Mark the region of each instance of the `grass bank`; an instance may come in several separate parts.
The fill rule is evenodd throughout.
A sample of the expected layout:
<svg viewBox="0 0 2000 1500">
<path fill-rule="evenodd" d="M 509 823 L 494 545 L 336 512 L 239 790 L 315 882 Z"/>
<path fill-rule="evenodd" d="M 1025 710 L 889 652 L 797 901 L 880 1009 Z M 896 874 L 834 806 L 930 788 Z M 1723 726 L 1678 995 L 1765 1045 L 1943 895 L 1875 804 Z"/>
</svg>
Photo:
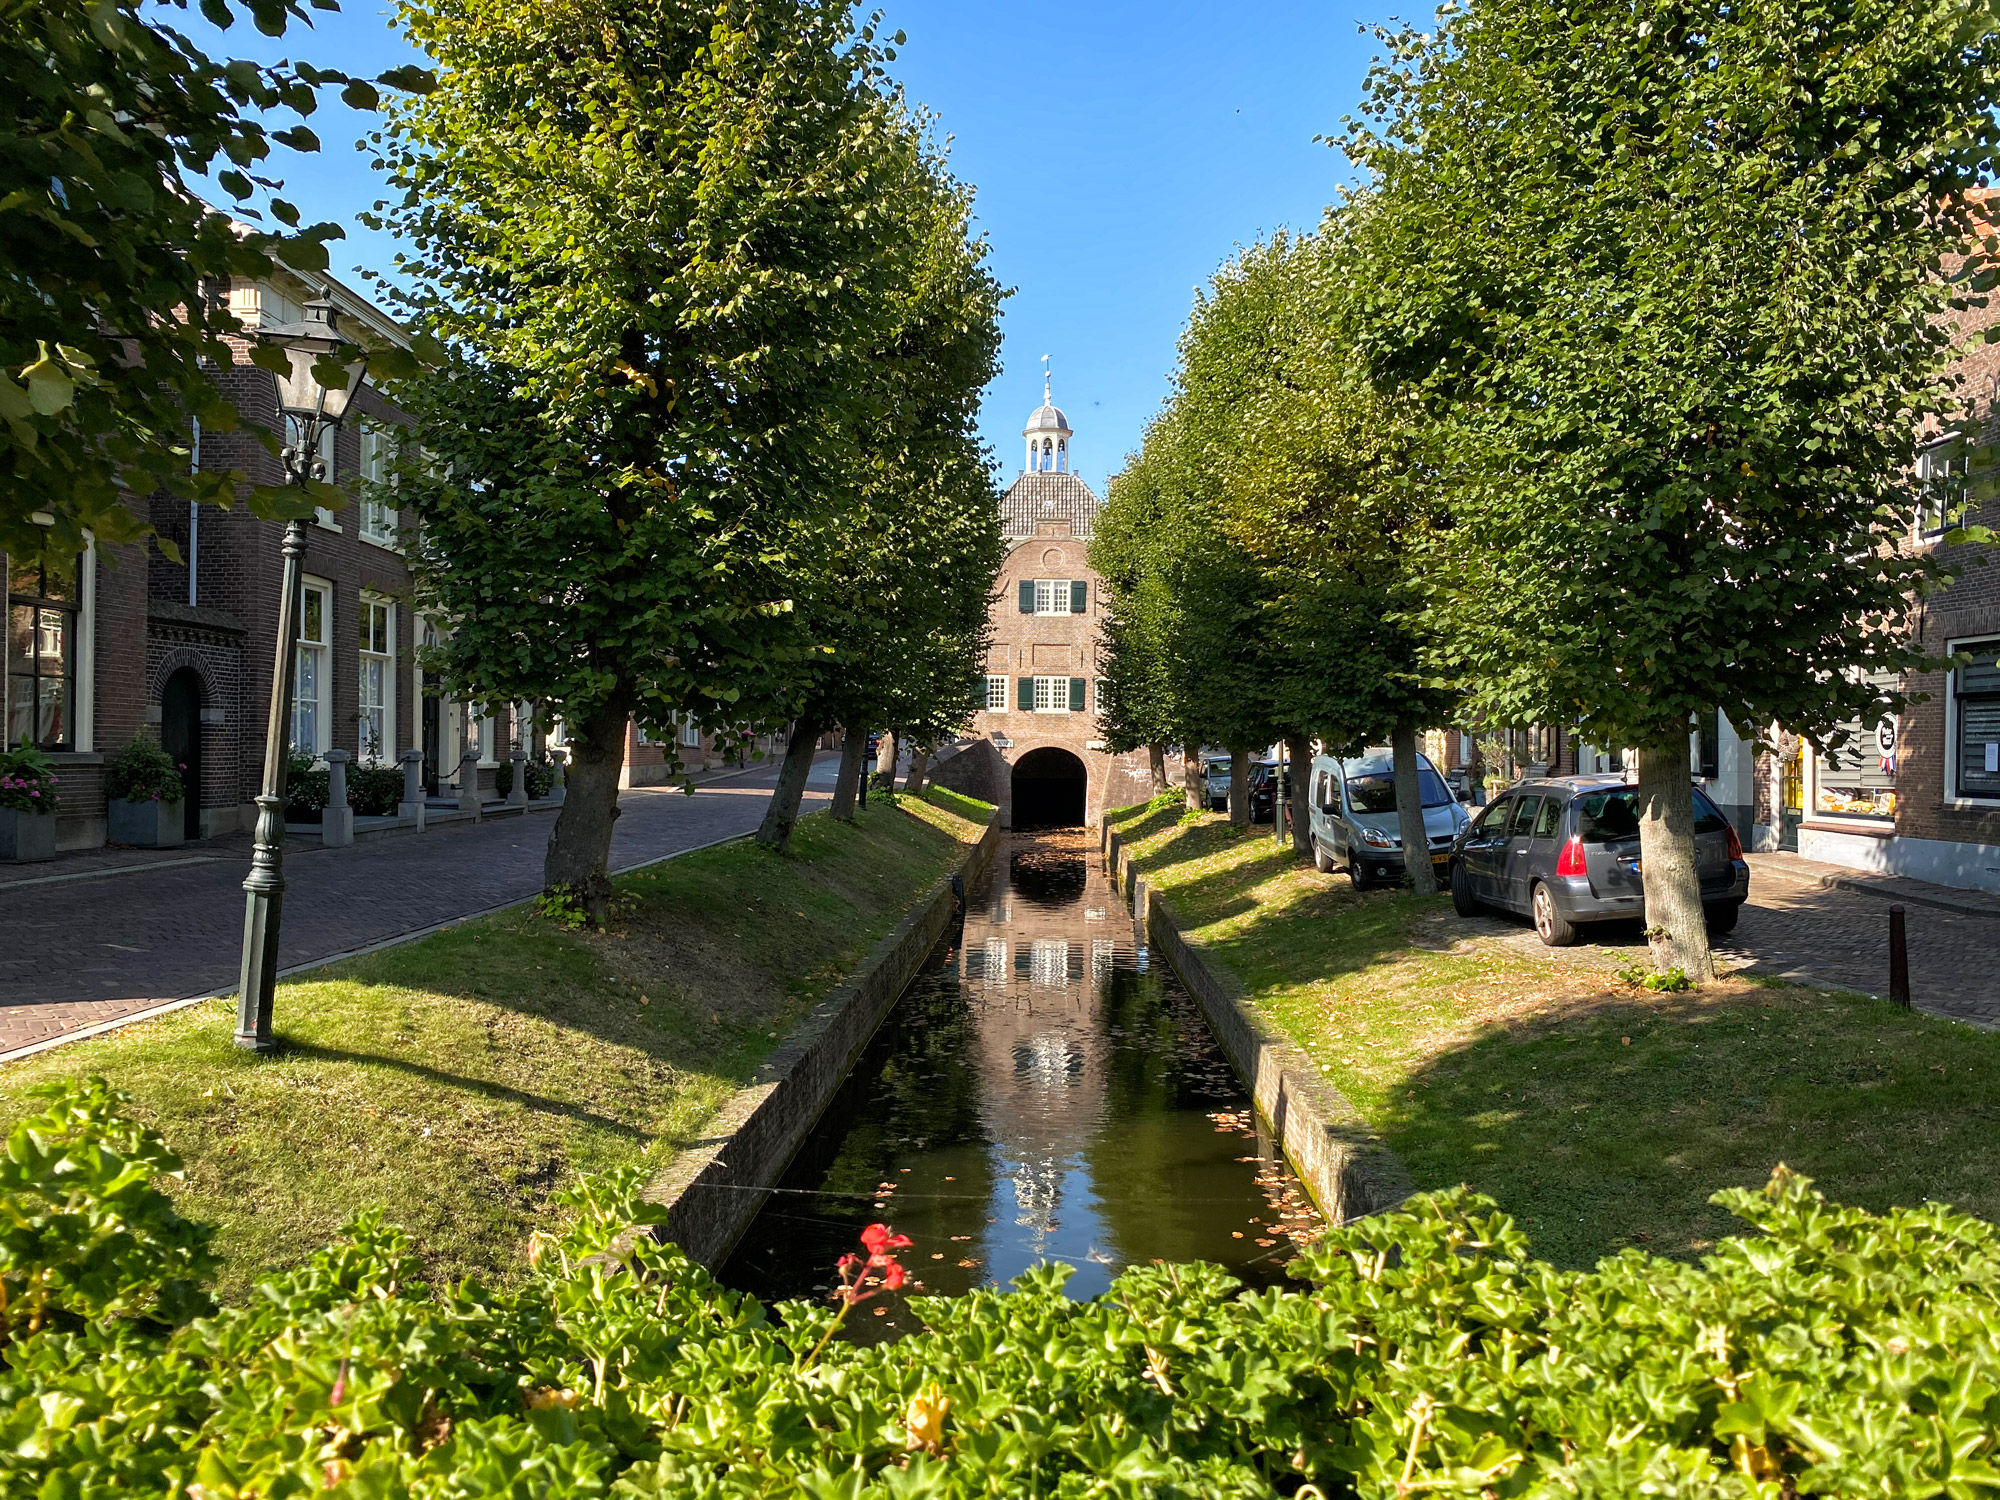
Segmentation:
<svg viewBox="0 0 2000 1500">
<path fill-rule="evenodd" d="M 918 795 L 925 802 L 983 826 L 995 809 L 995 805 L 941 786 L 926 785 Z"/>
<path fill-rule="evenodd" d="M 358 1210 L 377 1206 L 412 1233 L 434 1281 L 476 1271 L 504 1282 L 555 1191 L 582 1173 L 666 1160 L 776 1043 L 958 859 L 982 829 L 931 805 L 878 801 L 848 826 L 821 815 L 800 820 L 789 859 L 742 841 L 697 852 L 619 878 L 615 921 L 606 933 L 569 932 L 524 906 L 280 984 L 275 1007 L 281 1050 L 261 1059 L 232 1048 L 233 1001 L 212 1002 L 0 1067 L 0 1120 L 35 1112 L 29 1088 L 49 1079 L 98 1073 L 126 1092 L 188 1165 L 173 1193 L 184 1213 L 221 1224 L 222 1296 L 239 1296 L 262 1269 L 294 1265 Z"/>
<path fill-rule="evenodd" d="M 1990 1219 L 2000 1218 L 2000 1036 L 1893 1008 L 1880 1001 L 1786 985 L 1727 979 L 1680 997 L 1637 991 L 1610 972 L 1618 960 L 1591 949 L 1545 950 L 1523 924 L 1455 918 L 1447 900 L 1386 891 L 1357 897 L 1343 875 L 1324 875 L 1216 816 L 1131 808 L 1108 816 L 1209 958 L 1238 977 L 1269 1020 L 1301 1045 L 1385 1137 L 1422 1189 L 1466 1183 L 1493 1197 L 1526 1228 L 1543 1257 L 1577 1267 L 1629 1245 L 1683 1258 L 1699 1254 L 1736 1223 L 1705 1200 L 1724 1185 L 1760 1186 L 1780 1160 L 1816 1179 L 1831 1198 L 1876 1210 L 1935 1198 Z"/>
</svg>

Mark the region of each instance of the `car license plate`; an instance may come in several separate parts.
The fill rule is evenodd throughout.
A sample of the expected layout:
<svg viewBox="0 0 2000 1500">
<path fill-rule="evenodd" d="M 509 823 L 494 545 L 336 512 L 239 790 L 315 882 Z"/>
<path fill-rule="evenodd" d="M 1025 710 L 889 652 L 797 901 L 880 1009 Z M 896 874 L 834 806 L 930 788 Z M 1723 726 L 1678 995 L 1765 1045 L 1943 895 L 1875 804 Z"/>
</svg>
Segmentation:
<svg viewBox="0 0 2000 1500">
<path fill-rule="evenodd" d="M 1432 857 L 1432 864 L 1437 867 L 1443 867 L 1449 864 L 1449 854 L 1434 854 Z"/>
</svg>

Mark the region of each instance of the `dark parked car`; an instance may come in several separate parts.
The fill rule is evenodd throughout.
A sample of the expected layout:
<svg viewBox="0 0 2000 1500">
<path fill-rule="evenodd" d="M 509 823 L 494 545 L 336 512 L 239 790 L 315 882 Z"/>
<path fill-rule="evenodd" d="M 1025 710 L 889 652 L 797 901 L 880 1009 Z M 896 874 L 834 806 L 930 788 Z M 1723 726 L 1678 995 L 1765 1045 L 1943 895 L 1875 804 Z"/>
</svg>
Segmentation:
<svg viewBox="0 0 2000 1500">
<path fill-rule="evenodd" d="M 1252 761 L 1248 768 L 1249 794 L 1252 822 L 1268 822 L 1273 814 L 1273 800 L 1275 791 L 1276 765 L 1275 761 Z M 1210 757 L 1206 763 L 1205 787 L 1209 809 L 1215 811 L 1227 811 L 1231 764 L 1229 757 Z"/>
<path fill-rule="evenodd" d="M 1524 781 L 1496 796 L 1454 841 L 1448 865 L 1454 908 L 1463 917 L 1491 908 L 1528 914 L 1543 942 L 1558 947 L 1576 942 L 1578 925 L 1601 921 L 1643 918 L 1644 906 L 1636 789 L 1617 777 L 1575 776 Z M 1749 886 L 1749 871 L 1736 830 L 1698 787 L 1693 790 L 1698 878 L 1711 932 L 1733 931 Z"/>
</svg>

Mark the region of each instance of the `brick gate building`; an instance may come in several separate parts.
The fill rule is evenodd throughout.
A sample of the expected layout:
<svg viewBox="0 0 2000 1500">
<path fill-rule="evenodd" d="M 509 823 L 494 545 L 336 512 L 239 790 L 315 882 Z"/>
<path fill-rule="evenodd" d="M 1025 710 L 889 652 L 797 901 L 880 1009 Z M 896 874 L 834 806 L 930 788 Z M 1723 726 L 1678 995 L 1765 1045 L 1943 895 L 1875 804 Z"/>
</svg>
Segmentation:
<svg viewBox="0 0 2000 1500">
<path fill-rule="evenodd" d="M 1003 827 L 1079 824 L 1095 819 L 1104 809 L 1144 801 L 1153 791 L 1145 754 L 1113 755 L 1100 737 L 1098 655 L 1108 606 L 1103 582 L 1087 564 L 1087 549 L 1101 501 L 1071 468 L 1072 430 L 1064 413 L 1051 403 L 1045 381 L 1045 399 L 1024 427 L 1025 467 L 1001 501 L 1003 536 L 1010 547 L 998 575 L 991 616 L 992 638 L 981 703 L 968 732 L 971 740 L 940 759 L 932 779 L 998 805 Z"/>
</svg>

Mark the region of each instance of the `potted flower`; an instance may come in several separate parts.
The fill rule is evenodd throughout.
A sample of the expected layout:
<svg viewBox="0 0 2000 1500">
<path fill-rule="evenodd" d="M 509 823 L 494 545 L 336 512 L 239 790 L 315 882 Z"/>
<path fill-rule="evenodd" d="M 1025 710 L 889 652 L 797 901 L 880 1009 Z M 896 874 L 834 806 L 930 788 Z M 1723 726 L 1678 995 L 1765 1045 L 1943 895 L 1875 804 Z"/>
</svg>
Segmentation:
<svg viewBox="0 0 2000 1500">
<path fill-rule="evenodd" d="M 110 843 L 140 847 L 177 847 L 185 838 L 183 765 L 176 762 L 153 735 L 142 732 L 122 749 L 106 769 Z"/>
<path fill-rule="evenodd" d="M 59 808 L 53 764 L 46 755 L 24 739 L 18 750 L 0 750 L 0 862 L 27 862 L 54 858 L 56 814 Z"/>
</svg>

